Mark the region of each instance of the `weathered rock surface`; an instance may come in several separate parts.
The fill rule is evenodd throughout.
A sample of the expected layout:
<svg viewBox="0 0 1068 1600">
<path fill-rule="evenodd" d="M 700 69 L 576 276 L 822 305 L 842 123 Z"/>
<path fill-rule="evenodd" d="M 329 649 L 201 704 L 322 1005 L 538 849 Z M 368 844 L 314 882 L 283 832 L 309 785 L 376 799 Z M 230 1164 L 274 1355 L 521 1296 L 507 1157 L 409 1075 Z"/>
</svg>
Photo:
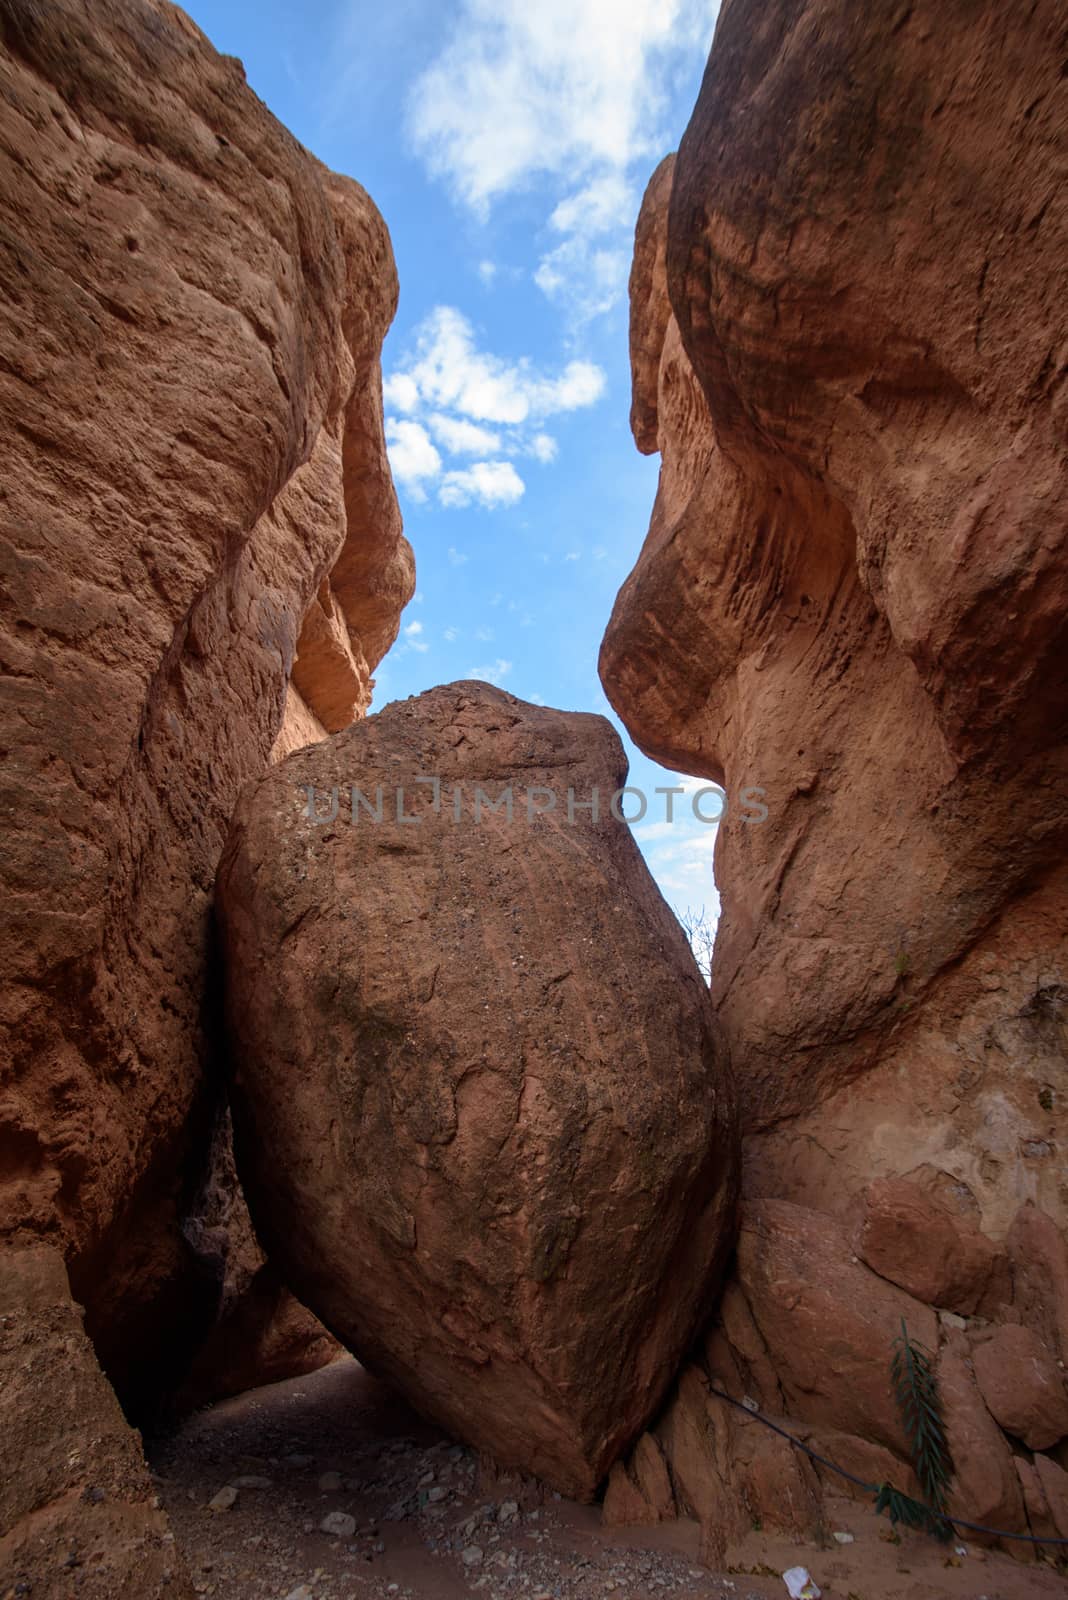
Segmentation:
<svg viewBox="0 0 1068 1600">
<path fill-rule="evenodd" d="M 948 1510 L 967 1520 L 994 1528 L 1024 1532 L 1027 1528 L 1023 1497 L 1009 1444 L 984 1405 L 967 1357 L 967 1348 L 959 1332 L 949 1338 L 941 1353 L 938 1368 L 938 1384 L 946 1425 L 946 1434 L 955 1469 Z"/>
<path fill-rule="evenodd" d="M 237 1160 L 258 1233 L 298 1294 L 361 1359 L 460 1437 L 570 1493 L 587 1496 L 654 1410 L 681 1354 L 709 1309 L 734 1228 L 735 1136 L 732 1092 L 699 973 L 627 830 L 608 810 L 627 769 L 620 742 L 603 719 L 530 706 L 482 683 L 432 689 L 288 759 L 242 795 L 220 869 L 218 900 L 225 942 Z M 310 785 L 322 820 L 308 818 Z M 598 789 L 599 816 L 585 809 Z"/>
<path fill-rule="evenodd" d="M 988 1410 L 1001 1427 L 1034 1451 L 1049 1448 L 1068 1435 L 1068 1398 L 1063 1375 L 1043 1343 L 1029 1328 L 1011 1324 L 997 1328 L 990 1336 L 974 1342 L 972 1356 L 976 1380 Z"/>
<path fill-rule="evenodd" d="M 295 655 L 305 718 L 291 740 L 366 707 L 371 669 L 390 641 L 413 578 L 384 452 L 378 358 L 398 290 L 387 231 L 365 192 L 315 163 L 246 87 L 240 62 L 217 55 L 185 13 L 158 0 L 53 1 L 0 11 L 0 424 L 4 433 L 0 741 L 4 746 L 0 1034 L 0 1235 L 53 1241 L 64 1253 L 98 1353 L 127 1398 L 136 1400 L 176 1374 L 214 1314 L 222 1288 L 217 1256 L 198 1256 L 182 1229 L 216 1109 L 204 1071 L 209 908 L 216 862 L 239 786 L 263 769 L 280 728 Z"/>
<path fill-rule="evenodd" d="M 828 1295 L 817 1319 L 800 1271 L 771 1276 L 743 1241 L 720 1325 L 738 1383 L 757 1373 L 770 1413 L 903 1449 L 868 1393 L 852 1417 L 831 1415 L 817 1356 L 850 1373 L 862 1357 L 884 1375 L 891 1349 L 856 1311 L 860 1292 L 875 1306 L 887 1286 L 842 1258 L 843 1228 L 865 1263 L 915 1297 L 909 1331 L 942 1349 L 956 1439 L 980 1457 L 958 1480 L 960 1514 L 1022 1528 L 1025 1513 L 1010 1446 L 987 1412 L 968 1363 L 928 1307 L 1031 1327 L 1054 1357 L 1065 1360 L 1068 1290 L 1061 1124 L 1068 1087 L 1068 752 L 1068 461 L 1065 369 L 1068 205 L 1061 176 L 1068 149 L 1067 18 L 1054 0 L 1040 0 L 1024 21 L 988 1 L 947 11 L 926 0 L 886 19 L 838 0 L 727 0 L 698 102 L 677 156 L 655 172 L 637 226 L 631 290 L 632 420 L 638 449 L 661 451 L 661 476 L 647 541 L 618 598 L 600 655 L 605 691 L 641 747 L 676 768 L 724 783 L 730 808 L 717 840 L 716 873 L 723 903 L 711 989 L 739 1082 L 746 1216 L 786 1203 L 805 1213 L 807 1246 Z M 743 1302 L 769 1348 L 742 1354 L 726 1321 Z M 768 817 L 755 826 L 739 799 L 760 786 Z M 731 1496 L 721 1462 L 715 1494 Z"/>
<path fill-rule="evenodd" d="M 267 1260 L 256 1236 L 234 1164 L 230 1118 L 227 1111 L 215 1128 L 207 1177 L 182 1224 L 186 1241 L 220 1284 L 214 1322 L 174 1395 L 169 1398 L 169 1410 L 185 1412 L 261 1385 L 313 1371 L 341 1353 L 341 1347 L 285 1285 L 275 1265 Z"/>
<path fill-rule="evenodd" d="M 981 1310 L 993 1313 L 1012 1299 L 1011 1271 L 1007 1255 L 979 1230 L 972 1216 L 955 1216 L 950 1208 L 915 1182 L 899 1179 L 881 1179 L 868 1186 L 860 1198 L 859 1214 L 852 1242 L 857 1255 L 875 1271 L 923 1301 L 965 1316 Z"/>
<path fill-rule="evenodd" d="M 938 1321 L 931 1309 L 870 1272 L 853 1257 L 847 1235 L 824 1216 L 786 1202 L 766 1200 L 747 1205 L 738 1246 L 738 1278 L 782 1390 L 788 1414 L 803 1415 L 806 1421 L 865 1437 L 907 1458 L 908 1446 L 890 1384 L 889 1361 L 904 1320 L 913 1339 L 929 1351 L 938 1348 Z"/>
<path fill-rule="evenodd" d="M 101 1372 L 83 1328 L 80 1309 L 72 1302 L 62 1256 L 51 1246 L 34 1246 L 0 1252 L 0 1594 L 46 1600 L 88 1599 L 192 1600 L 193 1591 L 152 1485 L 137 1435 L 128 1428 L 113 1391 Z"/>
</svg>

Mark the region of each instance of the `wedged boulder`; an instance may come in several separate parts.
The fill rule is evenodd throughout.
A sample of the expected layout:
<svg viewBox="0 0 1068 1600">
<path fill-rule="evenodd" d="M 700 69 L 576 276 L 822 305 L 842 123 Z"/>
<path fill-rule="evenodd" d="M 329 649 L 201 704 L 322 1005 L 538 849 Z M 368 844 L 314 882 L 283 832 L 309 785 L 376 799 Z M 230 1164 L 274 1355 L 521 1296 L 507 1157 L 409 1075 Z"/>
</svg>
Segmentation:
<svg viewBox="0 0 1068 1600">
<path fill-rule="evenodd" d="M 300 1298 L 366 1363 L 452 1432 L 569 1493 L 586 1497 L 650 1416 L 711 1302 L 735 1225 L 736 1144 L 732 1090 L 704 988 L 686 942 L 610 803 L 627 773 L 621 743 L 604 719 L 531 706 L 482 683 L 436 688 L 287 759 L 241 797 L 217 881 L 232 1045 L 236 1154 L 258 1234 Z"/>
</svg>

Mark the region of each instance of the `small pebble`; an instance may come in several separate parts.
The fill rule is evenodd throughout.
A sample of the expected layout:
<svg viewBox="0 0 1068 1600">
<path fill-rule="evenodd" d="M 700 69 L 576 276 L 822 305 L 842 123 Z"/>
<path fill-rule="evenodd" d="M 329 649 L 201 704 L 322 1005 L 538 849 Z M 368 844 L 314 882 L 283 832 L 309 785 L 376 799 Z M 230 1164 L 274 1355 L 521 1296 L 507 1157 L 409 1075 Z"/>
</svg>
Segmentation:
<svg viewBox="0 0 1068 1600">
<path fill-rule="evenodd" d="M 464 1565 L 470 1568 L 478 1567 L 482 1564 L 484 1557 L 483 1551 L 479 1546 L 472 1545 L 467 1547 L 463 1550 L 461 1558 Z"/>
<path fill-rule="evenodd" d="M 338 1492 L 342 1486 L 342 1479 L 341 1474 L 335 1471 L 329 1471 L 319 1476 L 319 1490 L 326 1492 Z"/>
<path fill-rule="evenodd" d="M 320 1530 L 327 1535 L 342 1538 L 351 1538 L 356 1532 L 356 1519 L 347 1513 L 335 1511 L 325 1515 L 320 1524 Z"/>
<path fill-rule="evenodd" d="M 238 1489 L 232 1485 L 226 1485 L 217 1492 L 208 1503 L 208 1509 L 217 1513 L 229 1511 L 233 1508 L 238 1499 Z"/>
</svg>

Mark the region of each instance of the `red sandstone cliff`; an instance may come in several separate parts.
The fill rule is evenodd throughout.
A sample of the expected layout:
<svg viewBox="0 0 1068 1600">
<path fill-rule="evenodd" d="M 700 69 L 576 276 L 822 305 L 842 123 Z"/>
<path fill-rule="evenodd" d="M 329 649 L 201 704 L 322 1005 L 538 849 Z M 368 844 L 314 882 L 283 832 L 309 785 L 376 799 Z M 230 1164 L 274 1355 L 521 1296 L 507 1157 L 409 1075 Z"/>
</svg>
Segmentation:
<svg viewBox="0 0 1068 1600">
<path fill-rule="evenodd" d="M 1066 1205 L 1060 1150 L 1066 1096 L 1068 592 L 1066 338 L 1068 22 L 1049 0 L 1021 18 L 994 4 L 857 8 L 841 0 L 725 4 L 699 100 L 676 159 L 657 169 L 639 220 L 631 285 L 635 440 L 663 461 L 648 540 L 616 603 L 600 659 L 606 692 L 640 746 L 678 769 L 768 791 L 766 824 L 728 817 L 715 857 L 724 910 L 714 956 L 713 999 L 731 1046 L 747 1137 L 743 1242 L 720 1324 L 660 1432 L 686 1499 L 729 1530 L 732 1516 L 815 1520 L 820 1488 L 799 1458 L 762 1439 L 759 1469 L 743 1467 L 755 1435 L 705 1394 L 707 1371 L 803 1427 L 835 1433 L 838 1453 L 904 1452 L 884 1377 L 899 1316 L 937 1348 L 955 1410 L 960 1514 L 1026 1527 L 1013 1432 L 971 1372 L 978 1347 L 1002 1324 L 1030 1327 L 1054 1363 L 1068 1352 L 1063 1293 Z M 929 1306 L 967 1319 L 963 1328 L 940 1323 Z"/>
<path fill-rule="evenodd" d="M 61 1250 L 99 1357 L 123 1396 L 135 1402 L 175 1380 L 216 1313 L 228 1270 L 228 1219 L 203 1202 L 218 1111 L 210 908 L 216 863 L 237 792 L 270 758 L 365 711 L 374 667 L 393 639 L 414 577 L 384 450 L 379 353 L 398 295 L 390 241 L 383 221 L 360 185 L 325 171 L 273 118 L 246 85 L 239 61 L 217 55 L 190 19 L 161 0 L 52 1 L 0 6 L 0 417 L 6 445 L 0 500 L 4 919 L 0 947 L 0 1234 L 8 1247 L 45 1241 Z"/>
</svg>

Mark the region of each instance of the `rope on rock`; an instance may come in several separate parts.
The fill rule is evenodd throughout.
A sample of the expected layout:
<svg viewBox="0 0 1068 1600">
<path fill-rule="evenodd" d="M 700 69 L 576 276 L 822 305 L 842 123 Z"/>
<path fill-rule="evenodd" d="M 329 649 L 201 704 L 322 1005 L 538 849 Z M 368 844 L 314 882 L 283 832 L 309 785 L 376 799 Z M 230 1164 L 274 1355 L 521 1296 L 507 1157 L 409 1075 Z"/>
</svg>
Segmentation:
<svg viewBox="0 0 1068 1600">
<path fill-rule="evenodd" d="M 711 1393 L 758 1421 L 785 1439 L 812 1459 L 873 1496 L 878 1495 L 881 1486 L 869 1483 L 816 1451 L 750 1405 L 736 1399 L 710 1382 L 709 1389 Z M 1003 1539 L 1010 1539 L 1038 1545 L 1068 1547 L 1068 1538 L 1054 1537 L 1041 1537 L 1030 1534 L 1015 1533 L 969 1522 L 948 1514 L 934 1511 L 925 1505 L 923 1509 L 933 1518 L 958 1528 Z"/>
</svg>

